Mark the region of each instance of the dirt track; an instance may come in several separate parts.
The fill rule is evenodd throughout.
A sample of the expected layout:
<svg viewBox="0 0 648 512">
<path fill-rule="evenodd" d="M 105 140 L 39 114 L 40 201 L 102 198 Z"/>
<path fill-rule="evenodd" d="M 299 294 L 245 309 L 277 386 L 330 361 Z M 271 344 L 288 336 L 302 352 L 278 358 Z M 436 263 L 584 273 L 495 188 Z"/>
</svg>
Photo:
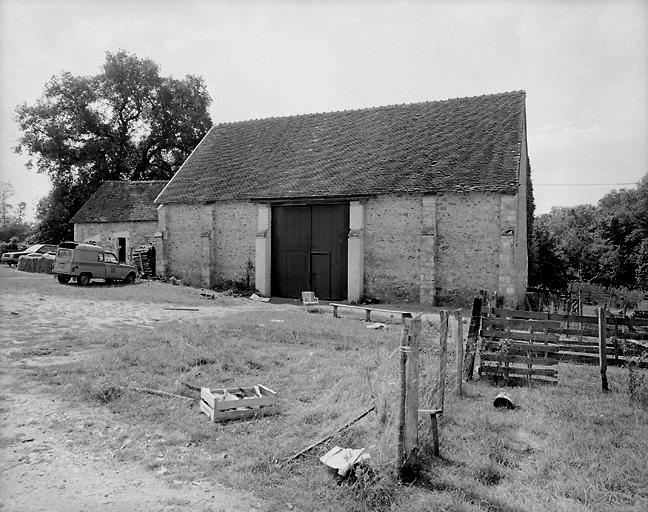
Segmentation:
<svg viewBox="0 0 648 512">
<path fill-rule="evenodd" d="M 168 320 L 196 321 L 200 318 L 229 315 L 245 309 L 265 307 L 249 301 L 231 300 L 231 306 L 200 303 L 198 292 L 183 288 L 177 290 L 177 303 L 168 303 L 169 287 L 158 283 L 138 286 L 151 286 L 150 301 L 114 300 L 142 292 L 137 286 L 112 288 L 92 299 L 75 297 L 77 290 L 71 287 L 56 288 L 50 276 L 27 274 L 2 267 L 0 271 L 2 293 L 0 347 L 1 352 L 0 379 L 2 390 L 0 416 L 0 509 L 10 511 L 189 511 L 252 510 L 265 508 L 258 500 L 202 482 L 167 481 L 163 470 L 151 471 L 121 457 L 119 444 L 129 429 L 105 409 L 67 403 L 44 393 L 42 386 L 28 379 L 28 367 L 46 365 L 51 368 L 89 354 L 71 349 L 69 354 L 12 360 L 6 356 L 25 347 L 46 348 L 48 340 L 75 339 L 93 331 L 127 325 L 135 329 L 158 329 Z M 165 292 L 165 302 L 155 302 L 158 292 Z M 173 307 L 199 309 L 195 311 L 168 309 Z M 184 300 L 193 293 L 195 300 Z"/>
</svg>

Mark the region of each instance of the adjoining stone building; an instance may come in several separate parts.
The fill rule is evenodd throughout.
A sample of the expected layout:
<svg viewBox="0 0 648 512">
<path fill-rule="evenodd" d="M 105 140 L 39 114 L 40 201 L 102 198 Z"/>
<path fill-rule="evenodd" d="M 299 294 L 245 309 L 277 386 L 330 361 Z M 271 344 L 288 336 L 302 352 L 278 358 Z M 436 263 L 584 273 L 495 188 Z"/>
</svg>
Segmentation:
<svg viewBox="0 0 648 512">
<path fill-rule="evenodd" d="M 80 242 L 91 242 L 114 252 L 120 261 L 132 263 L 132 253 L 139 245 L 154 244 L 154 236 L 158 230 L 156 206 L 154 200 L 166 185 L 168 181 L 106 181 L 99 188 L 72 218 L 70 222 L 74 224 L 74 240 Z"/>
<path fill-rule="evenodd" d="M 527 209 L 528 177 L 525 92 L 518 91 L 477 97 L 219 124 L 213 127 L 157 198 L 160 235 L 157 248 L 158 269 L 198 286 L 210 287 L 229 282 L 250 280 L 262 296 L 298 297 L 303 290 L 313 290 L 319 298 L 356 301 L 366 298 L 427 303 L 466 302 L 482 289 L 505 296 L 509 305 L 522 303 L 527 283 Z"/>
</svg>

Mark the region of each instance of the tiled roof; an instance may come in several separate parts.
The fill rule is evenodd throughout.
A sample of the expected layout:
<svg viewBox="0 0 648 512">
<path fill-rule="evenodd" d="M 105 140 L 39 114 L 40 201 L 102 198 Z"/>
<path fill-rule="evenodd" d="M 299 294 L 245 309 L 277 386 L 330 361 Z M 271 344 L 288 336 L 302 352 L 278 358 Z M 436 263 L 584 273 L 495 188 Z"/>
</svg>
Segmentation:
<svg viewBox="0 0 648 512">
<path fill-rule="evenodd" d="M 491 95 L 327 113 L 321 113 L 220 124 L 212 128 L 156 200 L 157 203 L 191 203 L 235 199 L 244 199 L 341 196 L 450 191 L 494 191 L 511 193 L 516 190 L 525 116 L 525 91 L 517 91 Z"/>
<path fill-rule="evenodd" d="M 71 219 L 70 223 L 90 223 L 142 221 L 157 221 L 156 207 L 154 200 L 168 182 L 164 181 L 106 181 L 99 188 Z"/>
</svg>

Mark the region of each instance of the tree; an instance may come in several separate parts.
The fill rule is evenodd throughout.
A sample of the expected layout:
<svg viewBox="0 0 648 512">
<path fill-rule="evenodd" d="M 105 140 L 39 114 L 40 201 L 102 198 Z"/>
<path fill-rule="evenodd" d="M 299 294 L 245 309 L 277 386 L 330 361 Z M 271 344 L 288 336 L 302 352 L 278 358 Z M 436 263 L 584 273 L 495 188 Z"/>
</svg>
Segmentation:
<svg viewBox="0 0 648 512">
<path fill-rule="evenodd" d="M 538 216 L 535 220 L 532 249 L 530 253 L 530 279 L 531 283 L 554 287 L 569 280 L 592 282 L 608 286 L 648 287 L 648 173 L 642 177 L 635 189 L 614 190 L 605 195 L 597 205 L 581 205 L 569 208 L 561 207 L 553 208 L 550 213 Z"/>
<path fill-rule="evenodd" d="M 13 206 L 10 202 L 11 198 L 15 195 L 15 190 L 12 183 L 7 181 L 2 181 L 0 184 L 0 221 L 4 227 L 10 222 L 11 218 L 11 213 Z"/>
<path fill-rule="evenodd" d="M 16 240 L 10 247 L 16 246 L 24 241 L 32 233 L 32 226 L 24 221 L 24 216 L 26 205 L 23 201 L 18 204 L 17 215 L 13 215 L 14 206 L 10 200 L 15 194 L 15 190 L 13 184 L 7 180 L 0 182 L 0 242 L 7 244 L 12 239 Z"/>
<path fill-rule="evenodd" d="M 63 238 L 71 238 L 71 227 L 67 224 L 71 217 L 105 180 L 141 180 L 170 179 L 209 129 L 212 123 L 207 109 L 211 101 L 202 78 L 190 75 L 181 80 L 160 76 L 158 64 L 121 51 L 115 54 L 108 52 L 101 72 L 93 76 L 73 76 L 69 71 L 54 77 L 46 84 L 43 96 L 32 105 L 24 104 L 15 109 L 16 119 L 22 132 L 15 150 L 28 156 L 28 166 L 49 175 L 53 185 L 51 194 L 39 204 L 37 216 L 41 235 L 49 241 L 57 242 Z"/>
</svg>

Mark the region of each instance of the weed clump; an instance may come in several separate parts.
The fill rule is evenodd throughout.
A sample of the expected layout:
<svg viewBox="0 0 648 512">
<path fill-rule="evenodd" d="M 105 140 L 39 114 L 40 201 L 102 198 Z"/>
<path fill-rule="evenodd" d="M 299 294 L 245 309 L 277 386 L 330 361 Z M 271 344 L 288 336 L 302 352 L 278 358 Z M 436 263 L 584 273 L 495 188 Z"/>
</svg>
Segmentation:
<svg viewBox="0 0 648 512">
<path fill-rule="evenodd" d="M 116 400 L 122 396 L 123 392 L 122 388 L 114 386 L 110 386 L 103 387 L 96 387 L 95 389 L 91 389 L 89 393 L 89 397 L 93 400 L 104 404 L 109 403 Z"/>
<path fill-rule="evenodd" d="M 374 510 L 379 511 L 389 509 L 395 501 L 396 497 L 397 484 L 393 478 L 384 471 L 378 471 L 368 464 L 359 464 L 354 469 L 347 479 L 356 500 L 364 506 L 366 510 Z"/>
<path fill-rule="evenodd" d="M 478 468 L 475 473 L 475 477 L 478 481 L 484 485 L 488 486 L 497 485 L 502 479 L 502 475 L 495 465 L 493 463 L 489 463 L 485 465 Z"/>
</svg>

